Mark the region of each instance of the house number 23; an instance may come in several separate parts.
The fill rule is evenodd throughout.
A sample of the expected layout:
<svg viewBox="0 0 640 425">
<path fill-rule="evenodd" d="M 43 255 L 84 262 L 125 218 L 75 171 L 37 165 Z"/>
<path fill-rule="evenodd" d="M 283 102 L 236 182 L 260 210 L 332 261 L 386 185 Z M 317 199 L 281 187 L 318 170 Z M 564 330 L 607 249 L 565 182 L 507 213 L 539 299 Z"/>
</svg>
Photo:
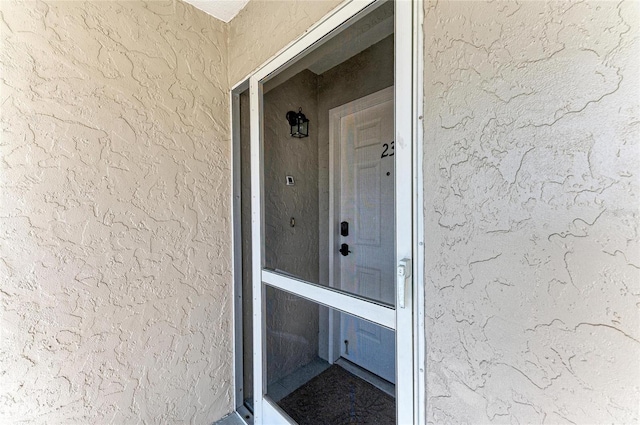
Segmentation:
<svg viewBox="0 0 640 425">
<path fill-rule="evenodd" d="M 386 143 L 382 144 L 384 149 L 382 153 L 381 158 L 389 157 L 394 155 L 394 141 L 391 141 L 390 144 Z"/>
</svg>

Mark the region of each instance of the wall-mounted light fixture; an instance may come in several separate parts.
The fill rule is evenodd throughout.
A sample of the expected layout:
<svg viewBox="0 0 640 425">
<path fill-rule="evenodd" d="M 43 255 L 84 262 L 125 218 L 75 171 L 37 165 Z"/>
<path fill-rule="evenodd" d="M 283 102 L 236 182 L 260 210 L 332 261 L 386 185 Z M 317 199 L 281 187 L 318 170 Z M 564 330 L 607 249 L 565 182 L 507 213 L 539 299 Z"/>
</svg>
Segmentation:
<svg viewBox="0 0 640 425">
<path fill-rule="evenodd" d="M 303 113 L 300 107 L 298 112 L 290 111 L 286 113 L 286 118 L 290 126 L 290 133 L 292 137 L 301 138 L 308 137 L 309 135 L 308 129 L 309 121 Z"/>
</svg>

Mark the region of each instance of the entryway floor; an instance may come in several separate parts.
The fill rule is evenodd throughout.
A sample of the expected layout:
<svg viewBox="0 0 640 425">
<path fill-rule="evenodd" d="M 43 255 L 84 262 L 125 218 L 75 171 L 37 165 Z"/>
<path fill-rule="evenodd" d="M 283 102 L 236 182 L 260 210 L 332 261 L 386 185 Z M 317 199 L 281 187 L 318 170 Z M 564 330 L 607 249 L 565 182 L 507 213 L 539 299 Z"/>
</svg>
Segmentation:
<svg viewBox="0 0 640 425">
<path fill-rule="evenodd" d="M 268 397 L 275 402 L 293 419 L 301 425 L 375 424 L 391 425 L 395 423 L 396 408 L 394 395 L 395 389 L 393 384 L 342 358 L 338 359 L 333 366 L 324 360 L 317 358 L 286 377 L 268 385 Z M 244 422 L 235 412 L 218 421 L 213 425 L 238 425 Z"/>
<path fill-rule="evenodd" d="M 338 365 L 333 365 L 278 402 L 279 406 L 293 419 L 300 425 L 323 425 L 328 424 L 335 425 L 356 423 L 361 424 L 383 424 L 388 425 L 395 424 L 396 408 L 394 398 L 378 388 L 344 369 Z"/>
<path fill-rule="evenodd" d="M 242 420 L 237 412 L 232 412 L 232 413 L 213 423 L 213 425 L 245 425 L 245 422 Z"/>
<path fill-rule="evenodd" d="M 268 384 L 268 389 L 267 393 L 270 399 L 275 402 L 279 402 L 283 398 L 302 386 L 306 383 L 326 370 L 331 366 L 328 362 L 317 357 L 307 364 L 301 367 L 289 375 L 275 382 Z"/>
</svg>

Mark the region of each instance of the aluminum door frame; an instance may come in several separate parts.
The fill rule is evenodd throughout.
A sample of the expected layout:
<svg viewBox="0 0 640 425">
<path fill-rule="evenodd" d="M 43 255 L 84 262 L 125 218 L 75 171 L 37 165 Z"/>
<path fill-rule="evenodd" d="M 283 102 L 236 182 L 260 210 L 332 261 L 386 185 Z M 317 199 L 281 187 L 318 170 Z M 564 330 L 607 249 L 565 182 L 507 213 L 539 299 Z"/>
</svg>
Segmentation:
<svg viewBox="0 0 640 425">
<path fill-rule="evenodd" d="M 250 96 L 251 169 L 252 243 L 253 294 L 254 398 L 254 423 L 294 423 L 287 415 L 266 397 L 266 369 L 264 315 L 264 294 L 266 285 L 274 287 L 371 321 L 396 331 L 396 406 L 398 423 L 415 423 L 423 419 L 424 384 L 415 381 L 424 377 L 424 369 L 416 357 L 421 336 L 415 333 L 421 328 L 420 302 L 414 295 L 422 293 L 412 283 L 416 276 L 421 277 L 420 261 L 413 261 L 409 278 L 402 278 L 406 292 L 400 295 L 396 290 L 396 305 L 400 305 L 400 298 L 404 297 L 405 308 L 393 309 L 324 287 L 277 274 L 263 269 L 264 250 L 263 161 L 262 134 L 263 84 L 283 66 L 349 20 L 374 4 L 378 0 L 352 0 L 344 3 L 304 35 L 259 69 L 249 78 Z M 415 96 L 423 90 L 415 84 L 422 79 L 415 73 L 423 68 L 414 62 L 422 55 L 416 53 L 421 46 L 420 37 L 417 33 L 421 28 L 422 1 L 399 0 L 395 4 L 395 85 L 396 213 L 396 265 L 405 259 L 413 260 L 413 254 L 422 251 L 423 241 L 416 223 L 421 205 L 414 203 L 420 182 L 415 179 L 421 175 L 417 154 L 422 152 L 417 142 L 421 141 L 419 118 L 421 96 Z"/>
</svg>

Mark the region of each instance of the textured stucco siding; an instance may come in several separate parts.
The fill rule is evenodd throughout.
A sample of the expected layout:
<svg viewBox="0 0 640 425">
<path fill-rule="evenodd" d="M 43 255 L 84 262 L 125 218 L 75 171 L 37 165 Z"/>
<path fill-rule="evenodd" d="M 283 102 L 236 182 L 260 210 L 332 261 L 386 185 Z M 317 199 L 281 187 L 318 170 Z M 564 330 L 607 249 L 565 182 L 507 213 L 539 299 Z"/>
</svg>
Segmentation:
<svg viewBox="0 0 640 425">
<path fill-rule="evenodd" d="M 254 0 L 227 26 L 179 2 L 1 2 L 0 279 L 0 422 L 65 423 L 209 423 L 232 409 L 231 256 L 228 89 L 341 3 L 337 0 L 297 2 Z M 425 180 L 427 421 L 433 423 L 638 423 L 640 393 L 640 306 L 639 189 L 639 2 L 544 2 L 426 1 L 425 44 Z"/>
<path fill-rule="evenodd" d="M 251 0 L 245 7 L 229 24 L 229 80 L 232 86 L 240 81 L 297 38 L 304 34 L 309 28 L 345 0 L 306 0 L 302 1 L 280 0 Z"/>
<path fill-rule="evenodd" d="M 227 26 L 182 2 L 14 2 L 0 1 L 2 134 L 0 144 L 0 300 L 0 423 L 210 423 L 232 409 L 232 357 L 230 189 L 231 185 L 227 69 Z"/>
<path fill-rule="evenodd" d="M 639 169 L 639 2 L 442 2 L 426 3 L 425 36 L 425 195 L 427 374 L 427 406 L 429 423 L 638 423 L 640 382 Z"/>
</svg>

